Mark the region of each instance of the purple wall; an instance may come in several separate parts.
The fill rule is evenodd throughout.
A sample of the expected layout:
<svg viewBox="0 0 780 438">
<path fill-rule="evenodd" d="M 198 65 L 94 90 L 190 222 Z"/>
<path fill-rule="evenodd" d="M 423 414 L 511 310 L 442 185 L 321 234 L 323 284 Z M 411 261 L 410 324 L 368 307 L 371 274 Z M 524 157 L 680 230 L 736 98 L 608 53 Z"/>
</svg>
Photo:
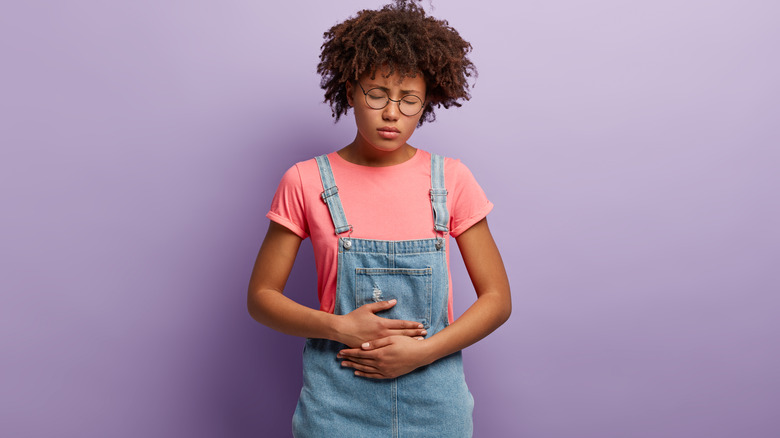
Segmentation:
<svg viewBox="0 0 780 438">
<path fill-rule="evenodd" d="M 465 351 L 467 377 L 476 401 L 476 437 L 579 438 L 779 437 L 780 357 L 777 340 L 780 245 L 778 191 L 780 96 L 778 5 L 767 0 L 523 2 L 490 8 L 462 0 L 438 1 L 433 14 L 448 19 L 472 45 L 480 75 L 471 100 L 463 108 L 439 112 L 439 122 L 420 129 L 412 144 L 464 160 L 497 206 L 489 218 L 511 276 L 515 309 L 510 321 L 487 339 Z M 264 216 L 279 178 L 290 164 L 343 146 L 355 135 L 351 119 L 335 126 L 322 99 L 315 70 L 322 32 L 358 9 L 383 3 L 352 0 L 335 2 L 163 1 L 106 2 L 84 0 L 64 2 L 16 2 L 0 11 L 0 198 L 2 209 L 0 277 L 0 429 L 5 437 L 286 437 L 300 384 L 301 340 L 276 333 L 252 321 L 244 306 L 248 276 L 268 222 Z M 290 280 L 290 295 L 311 305 L 316 299 L 311 247 L 306 243 Z M 461 264 L 454 268 L 457 313 L 473 302 L 473 291 Z"/>
</svg>

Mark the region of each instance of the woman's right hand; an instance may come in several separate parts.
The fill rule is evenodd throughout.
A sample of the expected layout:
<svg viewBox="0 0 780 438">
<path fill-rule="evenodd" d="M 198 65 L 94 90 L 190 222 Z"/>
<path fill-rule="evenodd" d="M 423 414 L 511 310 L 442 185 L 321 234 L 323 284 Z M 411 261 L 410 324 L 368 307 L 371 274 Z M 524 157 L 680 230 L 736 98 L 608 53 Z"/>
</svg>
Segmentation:
<svg viewBox="0 0 780 438">
<path fill-rule="evenodd" d="M 427 333 L 420 322 L 384 318 L 376 315 L 376 313 L 393 307 L 398 302 L 394 299 L 392 300 L 366 304 L 345 315 L 339 316 L 337 329 L 339 339 L 335 340 L 353 348 L 358 348 L 364 343 L 370 341 L 395 335 L 407 336 L 417 338 L 424 337 Z"/>
</svg>

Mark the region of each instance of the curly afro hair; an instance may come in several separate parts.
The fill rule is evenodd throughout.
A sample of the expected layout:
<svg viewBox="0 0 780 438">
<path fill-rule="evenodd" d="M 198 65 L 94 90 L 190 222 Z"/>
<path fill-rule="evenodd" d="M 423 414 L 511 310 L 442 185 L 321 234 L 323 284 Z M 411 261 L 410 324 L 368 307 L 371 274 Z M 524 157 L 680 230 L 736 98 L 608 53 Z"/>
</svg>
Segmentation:
<svg viewBox="0 0 780 438">
<path fill-rule="evenodd" d="M 329 103 L 337 122 L 348 110 L 346 81 L 356 80 L 368 72 L 374 78 L 378 69 L 387 67 L 386 76 L 400 73 L 401 79 L 422 74 L 426 83 L 427 93 L 425 106 L 418 125 L 435 120 L 434 105 L 446 108 L 462 105 L 457 101 L 470 99 L 468 78 L 477 75 L 476 66 L 466 57 L 473 47 L 446 21 L 427 16 L 424 10 L 416 1 L 398 0 L 378 10 L 364 10 L 325 32 L 317 71 L 322 77 L 320 86 L 325 90 L 325 102 Z"/>
</svg>

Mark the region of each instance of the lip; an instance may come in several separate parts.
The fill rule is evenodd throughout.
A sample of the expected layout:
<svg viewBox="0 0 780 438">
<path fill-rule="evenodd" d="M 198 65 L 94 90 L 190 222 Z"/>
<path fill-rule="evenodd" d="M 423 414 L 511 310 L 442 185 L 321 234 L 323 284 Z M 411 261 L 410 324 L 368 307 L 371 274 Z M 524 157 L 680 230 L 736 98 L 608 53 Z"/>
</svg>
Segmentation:
<svg viewBox="0 0 780 438">
<path fill-rule="evenodd" d="M 378 135 L 384 139 L 391 140 L 395 139 L 400 135 L 400 131 L 396 128 L 392 127 L 383 127 L 377 129 Z"/>
<path fill-rule="evenodd" d="M 378 131 L 380 137 L 384 138 L 386 140 L 395 140 L 402 133 L 398 129 L 391 126 L 384 126 L 380 128 L 377 128 L 377 133 Z"/>
</svg>

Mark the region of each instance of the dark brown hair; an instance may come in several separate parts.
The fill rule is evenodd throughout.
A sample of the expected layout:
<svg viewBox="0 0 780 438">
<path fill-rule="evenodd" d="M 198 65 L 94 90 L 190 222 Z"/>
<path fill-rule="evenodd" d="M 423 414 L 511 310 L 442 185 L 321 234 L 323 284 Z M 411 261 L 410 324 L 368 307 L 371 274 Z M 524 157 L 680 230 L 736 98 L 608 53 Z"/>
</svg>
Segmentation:
<svg viewBox="0 0 780 438">
<path fill-rule="evenodd" d="M 468 78 L 477 75 L 476 68 L 467 56 L 473 47 L 446 21 L 427 16 L 424 10 L 416 1 L 398 0 L 378 10 L 363 10 L 325 32 L 317 72 L 322 76 L 321 86 L 325 91 L 325 102 L 329 103 L 337 122 L 349 109 L 346 93 L 346 81 L 355 81 L 364 74 L 369 73 L 373 79 L 380 68 L 388 67 L 387 76 L 398 72 L 402 78 L 422 73 L 427 89 L 426 104 L 418 125 L 435 120 L 433 105 L 446 107 L 461 106 L 460 100 L 470 100 Z"/>
</svg>

